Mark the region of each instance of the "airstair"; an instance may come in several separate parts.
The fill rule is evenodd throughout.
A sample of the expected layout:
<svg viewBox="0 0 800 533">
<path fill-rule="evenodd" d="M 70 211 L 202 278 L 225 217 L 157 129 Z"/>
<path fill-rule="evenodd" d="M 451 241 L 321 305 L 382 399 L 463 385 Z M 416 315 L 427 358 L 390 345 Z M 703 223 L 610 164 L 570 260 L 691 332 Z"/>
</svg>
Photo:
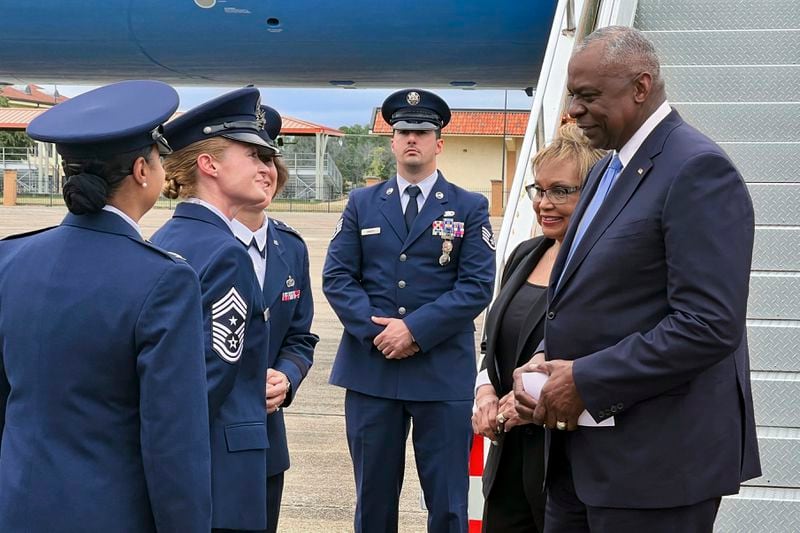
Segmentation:
<svg viewBox="0 0 800 533">
<path fill-rule="evenodd" d="M 669 100 L 686 120 L 718 142 L 732 158 L 748 184 L 756 213 L 756 233 L 748 312 L 748 329 L 756 419 L 764 476 L 746 483 L 738 496 L 724 497 L 715 529 L 720 533 L 744 532 L 793 533 L 800 531 L 800 129 L 797 125 L 800 114 L 800 2 L 793 0 L 605 0 L 597 2 L 570 2 L 556 13 L 572 13 L 576 40 L 593 28 L 611 24 L 634 25 L 653 41 L 661 59 Z M 557 42 L 571 49 L 570 39 L 552 35 L 540 80 L 500 236 L 499 249 L 507 255 L 517 243 L 537 233 L 529 202 L 524 198 L 523 185 L 531 180 L 529 158 L 554 135 L 565 98 L 560 60 L 547 62 L 557 55 Z"/>
</svg>

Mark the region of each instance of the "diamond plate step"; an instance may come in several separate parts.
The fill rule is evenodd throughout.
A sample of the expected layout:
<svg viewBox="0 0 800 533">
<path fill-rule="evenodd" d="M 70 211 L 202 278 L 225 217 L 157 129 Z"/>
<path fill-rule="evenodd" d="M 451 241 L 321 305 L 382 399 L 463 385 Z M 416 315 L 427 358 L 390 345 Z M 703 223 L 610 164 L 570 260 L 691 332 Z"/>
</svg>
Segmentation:
<svg viewBox="0 0 800 533">
<path fill-rule="evenodd" d="M 713 31 L 691 32 L 674 31 L 658 32 L 645 32 L 654 44 L 662 65 L 666 66 L 677 65 L 787 65 L 798 64 L 800 56 L 800 30 L 765 30 L 761 31 L 727 31 L 719 32 Z"/>
<path fill-rule="evenodd" d="M 800 65 L 781 65 L 777 66 L 664 66 L 662 70 L 670 102 L 800 102 Z"/>
<path fill-rule="evenodd" d="M 752 183 L 748 185 L 752 199 L 755 212 L 756 224 L 765 225 L 800 226 L 800 183 L 765 184 L 761 183 Z"/>
<path fill-rule="evenodd" d="M 795 0 L 761 0 L 757 2 L 741 0 L 670 0 L 640 2 L 635 19 L 634 26 L 642 30 L 755 29 L 788 29 L 797 28 L 797 22 L 800 18 L 800 3 Z"/>
<path fill-rule="evenodd" d="M 800 143 L 769 143 L 747 142 L 724 142 L 719 145 L 725 150 L 742 174 L 745 180 L 749 182 L 800 182 Z"/>
<path fill-rule="evenodd" d="M 738 495 L 723 497 L 714 529 L 714 533 L 800 533 L 800 490 L 787 488 L 743 487 Z"/>
<path fill-rule="evenodd" d="M 800 319 L 800 273 L 785 273 L 753 272 L 751 275 L 747 317 L 753 319 L 794 320 Z"/>
<path fill-rule="evenodd" d="M 800 114 L 800 103 L 767 103 L 763 104 L 741 103 L 724 104 L 720 103 L 697 104 L 689 103 L 682 103 L 673 105 L 687 122 L 718 142 L 800 142 L 800 130 L 797 126 L 797 118 Z"/>
<path fill-rule="evenodd" d="M 747 321 L 747 330 L 751 370 L 756 371 L 789 372 L 800 372 L 800 322 L 762 320 L 752 319 Z"/>
<path fill-rule="evenodd" d="M 756 227 L 755 242 L 752 267 L 753 270 L 759 270 L 780 271 L 784 270 L 795 271 L 800 271 L 800 228 L 762 228 Z"/>
<path fill-rule="evenodd" d="M 770 486 L 800 488 L 800 469 L 798 465 L 800 458 L 800 430 L 783 428 L 758 428 L 759 448 L 762 467 L 762 476 L 745 483 L 749 486 Z"/>
<path fill-rule="evenodd" d="M 755 413 L 756 425 L 778 428 L 800 428 L 800 373 L 773 373 L 751 372 L 751 380 Z"/>
</svg>

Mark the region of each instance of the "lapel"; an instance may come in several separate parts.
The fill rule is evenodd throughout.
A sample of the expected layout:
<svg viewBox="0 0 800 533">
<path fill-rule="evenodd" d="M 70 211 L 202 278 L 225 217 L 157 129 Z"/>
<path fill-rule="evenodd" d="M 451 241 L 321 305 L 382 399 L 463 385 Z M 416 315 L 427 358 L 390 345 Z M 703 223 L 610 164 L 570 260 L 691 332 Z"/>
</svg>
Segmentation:
<svg viewBox="0 0 800 533">
<path fill-rule="evenodd" d="M 268 248 L 265 278 L 263 285 L 264 302 L 266 306 L 271 307 L 278 298 L 280 293 L 289 288 L 285 288 L 289 272 L 289 267 L 284 256 L 285 250 L 283 239 L 279 231 L 275 228 L 274 223 L 270 220 L 268 227 L 266 247 Z"/>
<path fill-rule="evenodd" d="M 406 249 L 421 235 L 428 229 L 430 229 L 433 221 L 442 216 L 444 210 L 442 206 L 448 203 L 449 184 L 441 173 L 442 172 L 438 172 L 438 176 L 436 181 L 423 205 L 422 209 L 418 214 L 404 242 L 402 252 Z M 437 194 L 442 197 L 437 199 Z"/>
<path fill-rule="evenodd" d="M 86 229 L 125 236 L 138 241 L 143 241 L 142 236 L 129 224 L 118 215 L 110 212 L 102 210 L 96 213 L 81 215 L 76 215 L 69 212 L 62 221 L 63 225 L 85 228 Z"/>
<path fill-rule="evenodd" d="M 379 193 L 380 201 L 379 209 L 401 241 L 405 241 L 408 234 L 402 209 L 396 177 L 393 177 L 380 187 L 384 189 Z"/>
<path fill-rule="evenodd" d="M 571 217 L 569 225 L 554 265 L 551 275 L 548 293 L 548 299 L 552 301 L 558 289 L 557 285 L 576 232 L 582 217 L 591 199 L 598 188 L 599 182 L 614 154 L 609 153 L 594 166 L 586 180 L 586 183 L 581 193 L 581 196 Z"/>
<path fill-rule="evenodd" d="M 199 220 L 210 224 L 216 226 L 235 238 L 229 224 L 222 220 L 219 216 L 202 205 L 185 202 L 181 202 L 176 207 L 173 216 L 175 218 L 185 218 Z"/>
<path fill-rule="evenodd" d="M 651 133 L 623 170 L 586 231 L 566 269 L 558 291 L 552 296 L 556 297 L 561 287 L 565 286 L 579 266 L 602 235 L 623 209 L 653 167 L 653 160 L 662 150 L 667 137 L 672 130 L 683 122 L 674 109 Z M 568 233 L 569 241 L 565 238 L 564 245 L 558 258 L 562 260 L 558 268 L 560 272 L 578 223 L 597 187 L 599 172 L 592 186 L 592 193 L 581 201 L 581 211 L 575 219 L 575 223 Z M 607 160 L 603 171 L 607 165 Z"/>
<path fill-rule="evenodd" d="M 486 352 L 490 357 L 491 368 L 496 379 L 495 386 L 500 383 L 499 367 L 497 363 L 496 345 L 499 332 L 500 323 L 508 305 L 521 286 L 525 283 L 529 275 L 547 249 L 552 245 L 553 241 L 549 239 L 543 239 L 538 245 L 527 253 L 527 255 L 518 262 L 510 276 L 507 280 L 490 310 L 491 319 L 487 319 L 487 341 Z M 526 338 L 537 324 L 533 324 L 529 329 L 527 322 L 520 332 L 521 338 L 524 332 Z M 534 316 L 533 311 L 534 305 L 528 317 Z M 542 297 L 539 302 L 547 300 Z"/>
</svg>

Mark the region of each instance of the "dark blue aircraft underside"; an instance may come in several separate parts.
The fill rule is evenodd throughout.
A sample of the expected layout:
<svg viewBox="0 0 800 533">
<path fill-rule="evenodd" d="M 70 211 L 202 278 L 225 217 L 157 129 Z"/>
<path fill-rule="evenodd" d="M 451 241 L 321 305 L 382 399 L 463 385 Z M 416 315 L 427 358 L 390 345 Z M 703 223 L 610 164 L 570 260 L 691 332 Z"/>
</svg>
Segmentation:
<svg viewBox="0 0 800 533">
<path fill-rule="evenodd" d="M 239 85 L 250 82 L 262 86 L 330 86 L 381 87 L 420 84 L 431 87 L 522 88 L 533 86 L 541 64 L 555 8 L 556 0 L 393 0 L 310 1 L 306 0 L 41 0 L 21 1 L 0 0 L 0 82 L 104 82 L 121 79 L 150 78 L 186 85 Z"/>
</svg>

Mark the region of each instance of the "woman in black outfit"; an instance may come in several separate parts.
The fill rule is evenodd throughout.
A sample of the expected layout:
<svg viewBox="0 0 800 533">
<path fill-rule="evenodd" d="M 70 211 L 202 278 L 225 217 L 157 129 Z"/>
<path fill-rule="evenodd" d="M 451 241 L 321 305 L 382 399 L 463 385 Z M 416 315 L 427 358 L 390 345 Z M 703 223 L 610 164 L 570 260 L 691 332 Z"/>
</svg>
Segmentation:
<svg viewBox="0 0 800 533">
<path fill-rule="evenodd" d="M 529 361 L 542 337 L 550 274 L 588 171 L 604 154 L 601 150 L 592 149 L 576 124 L 568 123 L 560 128 L 557 138 L 537 154 L 532 161 L 536 181 L 526 187 L 543 234 L 523 242 L 509 256 L 502 276 L 501 289 L 486 318 L 486 352 L 476 384 L 476 411 L 473 417 L 474 431 L 492 440 L 483 475 L 484 506 L 483 532 L 513 532 L 538 533 L 543 531 L 545 496 L 543 489 L 544 466 L 543 461 L 544 432 L 541 427 L 521 422 L 515 413 L 513 391 L 513 369 Z"/>
</svg>

